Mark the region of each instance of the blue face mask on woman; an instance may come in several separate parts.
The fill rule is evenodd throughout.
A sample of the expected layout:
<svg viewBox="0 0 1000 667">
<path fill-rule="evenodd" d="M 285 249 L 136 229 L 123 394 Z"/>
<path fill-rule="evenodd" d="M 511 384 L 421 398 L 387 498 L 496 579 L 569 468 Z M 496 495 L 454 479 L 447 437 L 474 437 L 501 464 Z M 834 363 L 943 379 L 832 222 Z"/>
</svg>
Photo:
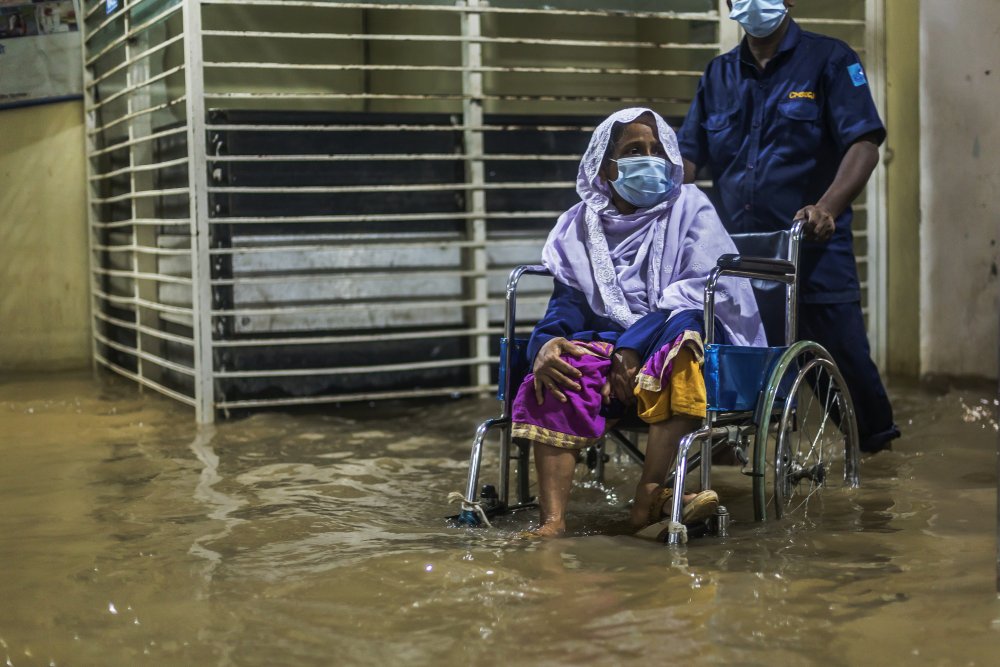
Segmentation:
<svg viewBox="0 0 1000 667">
<path fill-rule="evenodd" d="M 787 13 L 783 0 L 733 0 L 730 18 L 738 22 L 748 34 L 758 38 L 764 38 L 774 33 L 780 25 Z"/>
<path fill-rule="evenodd" d="M 664 158 L 649 156 L 637 156 L 614 160 L 617 164 L 619 175 L 617 179 L 611 182 L 616 192 L 629 203 L 639 208 L 649 208 L 664 201 L 672 190 L 674 185 L 667 172 L 667 162 Z"/>
</svg>

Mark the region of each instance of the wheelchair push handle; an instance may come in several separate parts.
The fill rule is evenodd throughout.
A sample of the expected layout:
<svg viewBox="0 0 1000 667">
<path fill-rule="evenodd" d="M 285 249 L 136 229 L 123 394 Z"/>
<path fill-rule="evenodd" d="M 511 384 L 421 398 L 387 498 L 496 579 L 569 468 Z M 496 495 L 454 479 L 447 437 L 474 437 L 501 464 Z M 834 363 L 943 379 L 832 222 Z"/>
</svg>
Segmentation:
<svg viewBox="0 0 1000 667">
<path fill-rule="evenodd" d="M 764 238 L 771 237 L 766 252 L 774 252 L 766 256 L 747 255 L 745 248 L 739 253 L 722 255 L 718 260 L 717 267 L 728 274 L 787 282 L 789 277 L 795 276 L 800 244 L 803 239 L 805 220 L 793 221 L 791 229 L 785 232 L 737 235 L 733 236 L 734 241 L 740 238 Z M 776 243 L 776 239 L 781 239 L 780 243 Z M 755 254 L 759 254 L 760 246 Z"/>
<path fill-rule="evenodd" d="M 779 233 L 784 240 L 783 248 L 772 248 L 778 256 L 766 257 L 759 257 L 740 254 L 727 254 L 719 257 L 716 267 L 712 269 L 706 282 L 704 296 L 706 344 L 714 344 L 715 326 L 714 313 L 715 309 L 714 302 L 719 280 L 725 275 L 785 284 L 785 344 L 790 345 L 797 339 L 797 270 L 800 244 L 803 237 L 805 221 L 801 220 L 793 221 L 790 231 Z"/>
</svg>

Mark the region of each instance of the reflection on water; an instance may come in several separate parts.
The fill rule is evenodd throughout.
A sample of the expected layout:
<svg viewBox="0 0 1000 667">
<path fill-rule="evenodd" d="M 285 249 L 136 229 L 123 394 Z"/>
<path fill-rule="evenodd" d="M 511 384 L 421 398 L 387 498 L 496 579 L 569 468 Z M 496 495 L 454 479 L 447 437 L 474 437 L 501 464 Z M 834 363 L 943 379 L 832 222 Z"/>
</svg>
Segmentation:
<svg viewBox="0 0 1000 667">
<path fill-rule="evenodd" d="M 187 410 L 112 378 L 60 377 L 0 383 L 0 422 L 4 460 L 0 472 L 0 656 L 11 665 L 340 665 L 393 663 L 459 665 L 498 661 L 529 665 L 627 664 L 671 658 L 689 664 L 810 665 L 898 664 L 993 665 L 1000 640 L 1000 606 L 994 593 L 996 522 L 996 407 L 986 389 L 934 394 L 912 388 L 893 392 L 904 435 L 894 450 L 862 461 L 863 489 L 824 499 L 823 513 L 759 526 L 749 521 L 749 488 L 735 470 L 717 473 L 717 486 L 734 515 L 733 536 L 724 540 L 702 538 L 677 551 L 628 536 L 623 519 L 635 472 L 624 462 L 611 466 L 603 488 L 581 477 L 573 496 L 572 538 L 541 543 L 516 536 L 534 517 L 517 516 L 488 531 L 447 528 L 447 492 L 463 488 L 469 440 L 477 422 L 497 410 L 493 401 L 464 400 L 429 406 L 352 407 L 313 414 L 266 413 L 198 430 Z"/>
</svg>

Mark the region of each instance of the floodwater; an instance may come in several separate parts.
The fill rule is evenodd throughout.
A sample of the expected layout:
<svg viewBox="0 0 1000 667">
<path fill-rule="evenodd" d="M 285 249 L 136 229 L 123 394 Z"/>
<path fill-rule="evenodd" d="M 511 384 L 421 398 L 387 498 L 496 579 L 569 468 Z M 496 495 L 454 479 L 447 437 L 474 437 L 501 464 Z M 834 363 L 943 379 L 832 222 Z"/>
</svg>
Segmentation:
<svg viewBox="0 0 1000 667">
<path fill-rule="evenodd" d="M 622 665 L 671 660 L 686 665 L 997 665 L 1000 653 L 1000 602 L 995 591 L 997 523 L 995 394 L 990 387 L 933 393 L 917 388 L 894 388 L 892 395 L 904 436 L 891 451 L 863 459 L 863 488 L 824 500 L 823 514 L 760 525 L 744 520 L 750 494 L 738 474 L 717 474 L 718 489 L 734 514 L 731 537 L 697 539 L 678 550 L 630 537 L 622 526 L 634 472 L 625 461 L 611 465 L 603 489 L 581 476 L 573 495 L 571 537 L 546 542 L 517 537 L 533 518 L 525 514 L 491 530 L 449 529 L 442 517 L 457 510 L 446 503 L 447 492 L 463 489 L 470 437 L 477 423 L 498 409 L 493 400 L 457 400 L 435 405 L 354 406 L 309 413 L 263 413 L 198 430 L 188 409 L 114 378 L 84 375 L 6 379 L 0 383 L 0 655 L 7 665 L 549 665 Z"/>
</svg>

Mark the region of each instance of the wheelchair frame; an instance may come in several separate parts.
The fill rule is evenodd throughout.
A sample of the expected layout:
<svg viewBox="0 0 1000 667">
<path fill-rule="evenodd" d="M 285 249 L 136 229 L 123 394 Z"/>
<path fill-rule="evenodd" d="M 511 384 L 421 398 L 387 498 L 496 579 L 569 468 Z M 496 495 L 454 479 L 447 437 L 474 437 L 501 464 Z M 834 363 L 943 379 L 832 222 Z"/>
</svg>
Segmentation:
<svg viewBox="0 0 1000 667">
<path fill-rule="evenodd" d="M 704 309 L 706 351 L 715 343 L 715 296 L 720 278 L 730 276 L 785 284 L 785 349 L 767 373 L 754 410 L 730 412 L 709 409 L 701 428 L 681 437 L 674 472 L 666 483 L 674 486 L 667 544 L 676 545 L 686 541 L 687 531 L 680 521 L 683 493 L 689 467 L 701 466 L 701 488 L 711 488 L 711 453 L 721 446 L 735 446 L 740 453 L 753 437 L 753 491 L 755 520 L 766 520 L 767 495 L 765 474 L 768 434 L 778 433 L 775 448 L 775 480 L 787 473 L 778 451 L 782 446 L 782 429 L 795 422 L 794 401 L 776 401 L 777 393 L 790 372 L 797 374 L 793 386 L 798 388 L 809 369 L 824 368 L 843 395 L 841 423 L 846 419 L 844 483 L 851 488 L 859 486 L 857 426 L 851 397 L 835 364 L 827 351 L 813 341 L 797 341 L 797 317 L 798 257 L 804 222 L 797 221 L 788 235 L 786 260 L 725 254 L 711 271 L 705 284 Z M 476 431 L 470 458 L 468 478 L 458 523 L 477 526 L 490 516 L 535 507 L 529 492 L 530 443 L 514 443 L 511 436 L 513 395 L 511 372 L 515 343 L 517 285 L 524 275 L 552 275 L 543 265 L 522 265 L 513 269 L 506 284 L 504 333 L 501 342 L 498 394 L 503 406 L 500 417 L 485 420 Z M 500 471 L 498 491 L 485 486 L 483 496 L 477 494 L 485 440 L 492 429 L 500 429 Z M 624 432 L 641 430 L 624 427 L 610 429 L 606 437 L 612 438 L 625 454 L 641 465 L 645 455 Z M 726 535 L 729 511 L 720 505 L 713 524 L 715 534 Z M 603 476 L 603 442 L 588 452 L 599 477 Z M 510 460 L 516 461 L 517 480 L 515 504 L 510 499 Z M 775 481 L 775 514 L 779 519 L 782 512 L 779 482 Z M 807 360 L 799 369 L 799 359 Z M 809 471 L 794 473 L 808 476 Z"/>
</svg>

